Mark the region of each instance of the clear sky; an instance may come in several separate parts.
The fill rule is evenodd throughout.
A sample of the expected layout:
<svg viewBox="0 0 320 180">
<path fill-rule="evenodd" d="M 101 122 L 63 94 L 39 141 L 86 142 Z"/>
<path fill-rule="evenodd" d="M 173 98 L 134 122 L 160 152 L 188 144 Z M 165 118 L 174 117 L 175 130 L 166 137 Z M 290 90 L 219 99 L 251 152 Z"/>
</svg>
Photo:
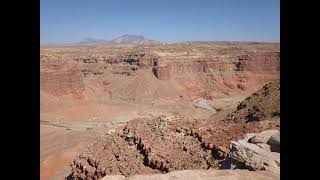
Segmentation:
<svg viewBox="0 0 320 180">
<path fill-rule="evenodd" d="M 124 34 L 132 34 L 143 35 L 148 38 L 165 42 L 186 41 L 207 41 L 211 40 L 222 41 L 280 41 L 280 0 L 40 0 L 40 35 L 41 43 L 69 43 L 82 41 L 85 38 L 96 38 L 109 40 Z"/>
</svg>

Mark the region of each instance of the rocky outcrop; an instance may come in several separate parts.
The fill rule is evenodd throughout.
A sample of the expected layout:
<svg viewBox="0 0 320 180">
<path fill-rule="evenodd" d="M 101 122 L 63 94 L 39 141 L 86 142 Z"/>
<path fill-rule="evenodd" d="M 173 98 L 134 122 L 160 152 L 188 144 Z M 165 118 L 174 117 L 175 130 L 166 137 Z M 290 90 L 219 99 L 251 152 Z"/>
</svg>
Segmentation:
<svg viewBox="0 0 320 180">
<path fill-rule="evenodd" d="M 267 143 L 269 145 L 270 145 L 271 152 L 272 151 L 281 153 L 280 152 L 280 132 L 276 132 L 278 133 L 273 134 L 269 139 Z"/>
<path fill-rule="evenodd" d="M 153 72 L 156 78 L 160 80 L 169 80 L 170 78 L 170 67 L 168 66 L 156 66 L 154 67 L 153 68 Z"/>
<path fill-rule="evenodd" d="M 129 145 L 127 141 L 120 135 L 116 132 L 107 135 L 97 142 L 72 162 L 72 166 L 73 172 L 69 177 L 69 179 L 91 179 L 99 179 L 106 175 L 115 174 L 122 174 L 126 176 L 137 174 L 145 173 L 149 174 L 154 173 L 160 173 L 161 171 L 149 167 L 144 165 L 144 156 L 134 147 Z"/>
<path fill-rule="evenodd" d="M 108 58 L 104 58 L 102 61 L 106 64 L 110 64 L 110 65 L 114 64 L 118 64 L 121 63 L 121 59 L 116 57 L 110 57 Z"/>
<path fill-rule="evenodd" d="M 259 132 L 263 130 L 277 128 L 273 121 L 268 125 L 263 126 L 260 122 L 242 123 L 220 123 L 207 119 L 194 119 L 180 116 L 174 117 L 159 116 L 151 118 L 140 118 L 129 121 L 125 127 L 107 135 L 99 140 L 84 153 L 75 159 L 72 164 L 73 164 L 72 180 L 82 176 L 89 178 L 99 177 L 105 175 L 117 175 L 121 174 L 127 176 L 138 174 L 163 173 L 180 170 L 191 169 L 209 169 L 211 168 L 218 169 L 228 156 L 230 141 L 241 139 L 246 133 L 253 132 Z"/>
<path fill-rule="evenodd" d="M 120 75 L 132 76 L 136 75 L 136 71 L 140 68 L 136 65 L 125 65 L 121 66 L 117 66 L 113 67 L 111 72 L 113 73 L 111 74 Z"/>
<path fill-rule="evenodd" d="M 123 55 L 120 56 L 121 62 L 127 63 L 131 65 L 137 65 L 142 68 L 149 68 L 155 66 L 157 66 L 157 63 L 159 59 L 159 57 L 154 54 L 153 54 L 149 52 L 139 52 L 135 53 L 131 53 Z"/>
<path fill-rule="evenodd" d="M 279 173 L 280 169 L 280 153 L 271 149 L 269 145 L 265 144 L 276 134 L 279 134 L 279 131 L 275 130 L 271 130 L 267 131 L 264 131 L 258 134 L 253 134 L 251 133 L 246 135 L 243 140 L 235 141 L 231 141 L 229 157 L 225 162 L 228 161 L 230 162 L 230 168 L 242 169 L 246 169 L 259 171 L 259 170 L 272 172 L 275 173 Z M 280 145 L 280 139 L 278 139 L 279 143 Z"/>
<path fill-rule="evenodd" d="M 269 140 L 273 135 L 278 133 L 280 131 L 276 130 L 269 130 L 261 132 L 260 133 L 255 135 L 247 141 L 250 143 L 256 144 L 260 143 L 267 144 L 267 143 Z"/>
<path fill-rule="evenodd" d="M 281 81 L 277 80 L 267 84 L 247 98 L 238 105 L 237 110 L 231 113 L 226 120 L 227 121 L 238 121 L 236 122 L 244 121 L 248 122 L 255 121 L 262 121 L 268 119 L 276 119 L 280 117 L 280 82 Z"/>
<path fill-rule="evenodd" d="M 101 75 L 104 73 L 100 71 L 89 70 L 85 69 L 80 71 L 82 72 L 81 73 L 83 77 L 85 77 L 95 75 L 96 76 L 97 75 Z"/>
</svg>

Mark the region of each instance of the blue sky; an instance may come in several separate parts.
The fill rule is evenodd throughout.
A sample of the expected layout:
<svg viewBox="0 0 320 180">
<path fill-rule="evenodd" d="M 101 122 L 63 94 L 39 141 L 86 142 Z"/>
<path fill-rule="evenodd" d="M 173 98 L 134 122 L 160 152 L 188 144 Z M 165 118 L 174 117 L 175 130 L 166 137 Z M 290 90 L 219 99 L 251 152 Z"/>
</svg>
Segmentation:
<svg viewBox="0 0 320 180">
<path fill-rule="evenodd" d="M 124 34 L 134 34 L 143 35 L 148 38 L 166 42 L 185 41 L 205 41 L 214 40 L 221 41 L 225 40 L 246 41 L 280 41 L 280 0 L 40 0 L 40 35 L 41 43 L 69 43 L 82 41 L 85 38 L 96 38 L 109 40 Z"/>
</svg>

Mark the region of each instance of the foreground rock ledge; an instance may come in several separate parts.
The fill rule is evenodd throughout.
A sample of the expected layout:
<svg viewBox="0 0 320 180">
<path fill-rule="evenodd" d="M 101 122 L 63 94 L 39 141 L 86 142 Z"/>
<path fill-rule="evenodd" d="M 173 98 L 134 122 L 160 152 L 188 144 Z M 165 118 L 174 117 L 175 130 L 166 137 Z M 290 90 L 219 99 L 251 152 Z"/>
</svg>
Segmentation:
<svg viewBox="0 0 320 180">
<path fill-rule="evenodd" d="M 236 142 L 235 141 L 231 141 L 229 158 L 231 158 L 231 167 L 242 169 L 247 169 L 259 171 L 260 170 L 276 173 L 280 173 L 280 131 L 276 130 L 268 130 L 256 134 L 252 133 L 247 134 L 244 139 L 240 140 Z M 275 139 L 279 145 L 275 152 L 275 149 L 270 147 L 271 146 L 265 143 L 270 139 Z M 228 163 L 228 158 L 224 161 Z"/>
<path fill-rule="evenodd" d="M 100 180 L 174 180 L 229 180 L 276 180 L 280 179 L 280 175 L 278 174 L 271 173 L 259 171 L 237 170 L 184 170 L 182 171 L 176 171 L 170 172 L 166 174 L 162 174 L 140 175 L 136 175 L 128 177 L 126 177 L 122 175 L 116 175 L 106 176 Z"/>
</svg>

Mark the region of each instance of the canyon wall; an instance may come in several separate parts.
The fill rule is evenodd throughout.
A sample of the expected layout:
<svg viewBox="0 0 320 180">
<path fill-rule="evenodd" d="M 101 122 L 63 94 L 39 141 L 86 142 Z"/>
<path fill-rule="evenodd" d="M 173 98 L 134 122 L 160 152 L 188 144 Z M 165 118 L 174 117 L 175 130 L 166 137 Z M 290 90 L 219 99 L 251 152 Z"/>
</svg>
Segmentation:
<svg viewBox="0 0 320 180">
<path fill-rule="evenodd" d="M 238 71 L 250 71 L 261 72 L 265 72 L 267 73 L 280 71 L 280 52 L 270 52 L 268 53 L 262 53 L 250 55 L 246 55 L 240 56 L 238 58 L 239 61 L 237 65 Z"/>
<path fill-rule="evenodd" d="M 264 53 L 250 54 L 246 55 L 242 55 L 234 57 L 218 57 L 203 59 L 196 59 L 191 61 L 181 62 L 176 62 L 178 63 L 172 62 L 166 63 L 165 68 L 162 68 L 162 73 L 157 75 L 157 79 L 170 79 L 168 78 L 162 78 L 161 75 L 166 76 L 170 75 L 170 74 L 178 76 L 185 73 L 205 73 L 210 74 L 210 71 L 222 72 L 241 71 L 239 72 L 245 71 L 270 74 L 278 73 L 280 70 L 280 52 L 266 52 Z"/>
<path fill-rule="evenodd" d="M 162 98 L 176 98 L 179 96 L 186 96 L 191 100 L 201 97 L 209 99 L 216 98 L 224 98 L 249 94 L 259 88 L 263 85 L 275 79 L 279 79 L 280 69 L 280 54 L 278 46 L 272 47 L 268 44 L 261 47 L 242 45 L 236 48 L 227 44 L 218 48 L 212 45 L 208 46 L 200 45 L 190 46 L 179 45 L 157 46 L 137 46 L 133 48 L 111 49 L 116 47 L 97 48 L 96 53 L 86 53 L 82 51 L 76 52 L 77 46 L 72 50 L 67 50 L 63 49 L 64 53 L 54 48 L 55 51 L 46 49 L 46 53 L 42 52 L 41 60 L 42 64 L 41 71 L 41 90 L 56 96 L 71 94 L 76 98 L 80 99 L 86 97 L 87 94 L 99 94 L 99 99 L 107 99 L 111 97 L 125 99 L 134 99 L 142 101 L 147 99 Z"/>
<path fill-rule="evenodd" d="M 82 78 L 79 71 L 75 70 L 69 70 L 71 71 L 61 72 L 51 73 L 41 72 L 40 75 L 40 88 L 44 91 L 45 91 L 53 95 L 58 96 L 69 94 L 72 94 L 76 96 L 74 97 L 80 97 L 82 94 L 84 90 L 85 86 Z"/>
</svg>

